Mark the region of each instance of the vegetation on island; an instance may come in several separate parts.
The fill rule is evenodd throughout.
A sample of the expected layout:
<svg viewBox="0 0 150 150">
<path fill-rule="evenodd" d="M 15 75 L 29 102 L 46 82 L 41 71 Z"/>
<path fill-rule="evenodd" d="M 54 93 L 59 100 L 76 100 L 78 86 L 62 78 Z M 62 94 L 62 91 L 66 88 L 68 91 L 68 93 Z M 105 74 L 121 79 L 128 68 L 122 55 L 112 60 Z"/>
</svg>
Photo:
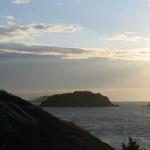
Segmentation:
<svg viewBox="0 0 150 150">
<path fill-rule="evenodd" d="M 41 105 L 39 106 L 46 107 L 112 107 L 117 105 L 112 104 L 108 97 L 104 96 L 99 93 L 95 93 L 97 94 L 87 91 L 76 91 L 72 93 L 70 93 L 58 94 L 50 96 L 47 96 L 46 100 L 42 101 Z"/>
<path fill-rule="evenodd" d="M 130 137 L 129 136 L 129 141 L 127 145 L 124 143 L 122 145 L 122 150 L 140 150 L 140 148 L 139 144 Z"/>
</svg>

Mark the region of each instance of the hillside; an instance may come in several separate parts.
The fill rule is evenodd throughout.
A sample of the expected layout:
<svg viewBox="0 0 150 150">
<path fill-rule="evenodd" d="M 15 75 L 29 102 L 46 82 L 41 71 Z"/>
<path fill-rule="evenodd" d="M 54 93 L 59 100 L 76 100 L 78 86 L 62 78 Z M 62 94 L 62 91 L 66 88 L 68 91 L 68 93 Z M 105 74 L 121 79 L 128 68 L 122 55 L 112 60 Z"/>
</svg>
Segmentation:
<svg viewBox="0 0 150 150">
<path fill-rule="evenodd" d="M 111 107 L 116 105 L 112 104 L 108 97 L 104 96 L 99 93 L 95 94 L 91 92 L 87 91 L 76 91 L 72 93 L 67 93 L 54 95 L 47 97 L 47 99 L 42 102 L 40 106 L 45 107 Z"/>
<path fill-rule="evenodd" d="M 34 105 L 40 105 L 43 101 L 48 100 L 46 99 L 50 96 L 42 96 L 40 97 L 29 99 L 30 103 L 32 103 Z"/>
<path fill-rule="evenodd" d="M 109 150 L 114 150 L 114 149 L 97 138 L 93 136 L 83 129 L 82 129 L 73 123 L 64 121 L 44 111 L 40 108 L 29 103 L 24 100 L 23 99 L 8 93 L 4 91 L 0 91 L 0 146 L 0 150 L 43 150 L 49 149 L 52 150 Z"/>
</svg>

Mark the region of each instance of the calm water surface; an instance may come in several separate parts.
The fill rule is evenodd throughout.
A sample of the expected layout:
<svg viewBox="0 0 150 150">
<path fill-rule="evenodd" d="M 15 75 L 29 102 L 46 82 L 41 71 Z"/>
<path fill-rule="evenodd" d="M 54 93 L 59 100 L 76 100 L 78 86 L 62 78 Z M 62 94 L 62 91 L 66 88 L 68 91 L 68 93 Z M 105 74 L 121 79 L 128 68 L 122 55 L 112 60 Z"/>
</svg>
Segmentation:
<svg viewBox="0 0 150 150">
<path fill-rule="evenodd" d="M 48 112 L 62 119 L 72 121 L 91 132 L 91 133 L 109 144 L 113 146 L 118 150 L 120 149 L 121 145 L 121 143 L 126 142 L 129 136 L 134 138 L 141 144 L 143 148 L 150 149 L 150 107 L 141 107 L 147 103 L 116 103 L 121 105 L 119 106 L 121 107 L 105 108 L 45 108 Z"/>
</svg>

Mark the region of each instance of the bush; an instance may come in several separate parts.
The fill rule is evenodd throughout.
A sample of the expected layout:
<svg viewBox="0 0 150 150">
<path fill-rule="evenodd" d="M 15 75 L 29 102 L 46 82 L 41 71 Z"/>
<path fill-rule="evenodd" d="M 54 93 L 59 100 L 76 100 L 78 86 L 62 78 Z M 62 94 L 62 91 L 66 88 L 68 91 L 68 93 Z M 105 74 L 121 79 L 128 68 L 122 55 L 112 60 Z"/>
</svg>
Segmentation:
<svg viewBox="0 0 150 150">
<path fill-rule="evenodd" d="M 129 141 L 128 145 L 124 144 L 123 142 L 122 146 L 122 150 L 141 150 L 139 148 L 141 147 L 136 143 L 138 142 L 134 141 L 131 137 L 129 137 Z"/>
</svg>

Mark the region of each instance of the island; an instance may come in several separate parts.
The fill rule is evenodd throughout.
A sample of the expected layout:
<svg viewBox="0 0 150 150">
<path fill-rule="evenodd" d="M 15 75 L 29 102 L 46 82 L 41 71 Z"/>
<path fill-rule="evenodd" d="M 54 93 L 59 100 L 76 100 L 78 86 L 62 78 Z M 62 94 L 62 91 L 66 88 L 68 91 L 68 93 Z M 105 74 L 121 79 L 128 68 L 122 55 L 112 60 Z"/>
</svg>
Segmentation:
<svg viewBox="0 0 150 150">
<path fill-rule="evenodd" d="M 70 93 L 58 94 L 50 96 L 47 96 L 46 99 L 41 102 L 40 106 L 43 107 L 111 107 L 118 106 L 113 104 L 112 104 L 108 97 L 104 96 L 99 93 L 96 93 L 96 94 L 89 91 L 76 91 L 72 93 Z"/>
<path fill-rule="evenodd" d="M 87 131 L 83 129 L 71 122 L 64 121 L 56 117 L 41 109 L 40 107 L 33 105 L 25 100 L 17 96 L 10 94 L 5 91 L 0 91 L 0 146 L 0 150 L 34 150 L 32 149 L 39 150 L 49 150 L 47 149 L 54 150 L 113 150 L 115 149 L 92 135 Z"/>
</svg>

